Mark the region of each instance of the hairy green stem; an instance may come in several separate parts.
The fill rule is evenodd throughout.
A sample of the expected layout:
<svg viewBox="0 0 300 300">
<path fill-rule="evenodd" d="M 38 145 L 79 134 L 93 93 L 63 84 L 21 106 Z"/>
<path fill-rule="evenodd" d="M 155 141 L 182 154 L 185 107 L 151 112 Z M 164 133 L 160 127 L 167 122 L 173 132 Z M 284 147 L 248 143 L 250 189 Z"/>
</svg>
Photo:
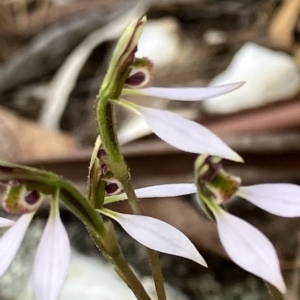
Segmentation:
<svg viewBox="0 0 300 300">
<path fill-rule="evenodd" d="M 134 61 L 138 40 L 140 36 L 146 20 L 145 16 L 144 18 L 134 20 L 127 28 L 120 38 L 112 57 L 111 62 L 106 75 L 104 79 L 97 98 L 96 107 L 96 117 L 98 124 L 100 137 L 107 155 L 110 161 L 109 168 L 117 180 L 123 184 L 124 189 L 127 194 L 130 206 L 135 214 L 142 214 L 141 210 L 131 182 L 130 173 L 123 156 L 121 153 L 117 135 L 114 110 L 112 105 L 111 100 L 118 100 L 121 94 L 126 80 L 131 70 L 131 65 Z M 148 250 L 150 262 L 159 300 L 166 300 L 162 276 L 158 254 L 154 251 Z M 117 263 L 123 268 L 125 268 L 123 258 L 123 256 L 117 256 Z M 130 274 L 124 273 L 122 268 L 123 276 L 130 276 Z"/>
<path fill-rule="evenodd" d="M 111 159 L 111 163 L 110 167 L 116 179 L 121 182 L 128 197 L 128 200 L 134 214 L 142 214 L 140 206 L 133 187 L 131 183 L 130 173 L 128 169 L 120 149 L 116 134 L 116 128 L 113 109 L 110 103 L 105 99 L 99 99 L 97 107 L 97 111 L 99 117 L 98 120 L 106 120 L 98 122 L 100 135 L 105 149 L 109 158 Z M 158 254 L 154 251 L 148 248 L 148 255 L 157 293 L 158 300 L 166 300 L 165 290 L 163 283 L 163 279 Z"/>
</svg>

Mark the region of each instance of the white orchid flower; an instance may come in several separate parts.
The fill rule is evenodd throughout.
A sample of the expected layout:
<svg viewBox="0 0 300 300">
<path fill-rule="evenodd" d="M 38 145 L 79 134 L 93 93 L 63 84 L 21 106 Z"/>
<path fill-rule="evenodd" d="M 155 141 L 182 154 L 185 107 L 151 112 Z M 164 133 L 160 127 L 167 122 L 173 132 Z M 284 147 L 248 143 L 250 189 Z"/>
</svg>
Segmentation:
<svg viewBox="0 0 300 300">
<path fill-rule="evenodd" d="M 128 110 L 138 114 L 147 124 L 156 135 L 166 142 L 174 147 L 187 152 L 196 153 L 208 153 L 231 160 L 241 162 L 243 161 L 241 157 L 224 143 L 221 139 L 205 127 L 193 121 L 187 119 L 175 113 L 164 110 L 156 109 L 137 105 L 123 99 L 112 100 L 113 103 L 121 106 Z M 127 88 L 123 89 L 122 96 L 128 96 L 126 95 L 137 96 L 142 95 L 159 97 L 170 100 L 189 101 L 199 101 L 228 93 L 242 86 L 245 82 L 240 82 L 213 87 L 195 88 L 159 88 L 155 87 L 145 88 L 138 88 L 149 82 L 149 77 L 147 67 L 135 73 L 128 78 L 125 84 L 132 89 Z"/>
<path fill-rule="evenodd" d="M 48 219 L 47 224 L 39 244 L 35 260 L 32 279 L 34 292 L 37 300 L 57 300 L 61 292 L 68 270 L 70 258 L 70 245 L 68 237 L 59 215 L 58 199 L 54 199 L 51 203 L 51 211 Z M 38 206 L 40 205 L 41 199 L 35 191 L 24 197 L 24 189 L 23 185 L 22 188 L 16 187 L 12 187 L 19 190 L 19 199 L 15 198 L 9 198 L 17 201 L 9 201 L 7 196 L 4 198 L 4 207 L 8 210 L 10 204 L 14 209 L 14 213 L 19 208 L 22 214 L 16 222 L 10 220 L 5 218 L 0 218 L 0 227 L 10 227 L 0 239 L 0 277 L 6 272 L 11 264 L 21 244 Z M 15 193 L 10 193 L 11 196 L 16 196 L 15 190 L 12 191 Z M 9 191 L 6 195 L 9 196 Z"/>
<path fill-rule="evenodd" d="M 214 201 L 207 199 L 204 204 L 213 215 L 215 219 L 221 242 L 228 255 L 237 265 L 274 285 L 283 294 L 286 290 L 285 284 L 280 270 L 279 259 L 273 246 L 269 240 L 257 229 L 243 220 L 223 210 L 219 205 L 224 203 L 221 198 L 226 201 L 230 201 L 233 196 L 238 196 L 250 202 L 260 208 L 275 215 L 285 217 L 300 217 L 300 187 L 296 185 L 284 183 L 268 184 L 262 184 L 247 186 L 239 186 L 239 181 L 236 177 L 223 173 L 223 179 L 233 180 L 226 186 L 228 190 L 223 190 L 216 184 L 212 180 L 223 171 L 219 165 L 220 159 L 216 161 L 215 169 L 203 168 L 204 164 L 199 168 L 206 171 L 201 174 L 207 181 L 207 185 L 202 187 L 202 191 L 193 183 L 168 184 L 145 187 L 136 189 L 135 191 L 138 198 L 171 197 L 192 194 L 203 193 L 208 186 L 210 192 L 214 194 Z M 106 204 L 127 199 L 126 193 L 116 195 L 108 196 L 104 199 Z M 229 195 L 228 191 L 234 191 L 234 193 Z M 206 177 L 209 172 L 212 178 Z M 211 168 L 213 164 L 210 160 Z M 220 181 L 220 177 L 216 178 Z"/>
</svg>

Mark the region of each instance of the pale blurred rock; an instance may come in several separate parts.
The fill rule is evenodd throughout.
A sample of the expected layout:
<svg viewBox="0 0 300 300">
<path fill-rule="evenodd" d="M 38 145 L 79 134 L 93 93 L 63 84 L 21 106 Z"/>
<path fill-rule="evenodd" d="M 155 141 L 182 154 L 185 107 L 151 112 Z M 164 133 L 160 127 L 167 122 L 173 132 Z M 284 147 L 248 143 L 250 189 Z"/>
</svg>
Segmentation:
<svg viewBox="0 0 300 300">
<path fill-rule="evenodd" d="M 203 38 L 206 43 L 210 45 L 216 45 L 223 44 L 227 42 L 227 37 L 225 33 L 221 31 L 210 29 L 204 33 L 204 34 Z"/>
<path fill-rule="evenodd" d="M 252 43 L 247 43 L 237 52 L 232 61 L 226 70 L 211 81 L 209 85 L 218 85 L 240 81 L 246 81 L 245 85 L 235 91 L 225 95 L 204 101 L 203 103 L 208 112 L 213 113 L 227 113 L 237 111 L 244 109 L 263 105 L 274 101 L 288 98 L 293 96 L 299 91 L 300 83 L 300 76 L 294 59 L 290 56 L 284 53 L 270 50 Z"/>
<path fill-rule="evenodd" d="M 166 283 L 165 282 L 165 286 L 167 297 L 168 300 L 190 300 L 184 294 Z M 146 277 L 141 280 L 141 281 L 146 290 L 149 294 L 150 296 L 153 300 L 157 299 L 156 292 L 152 277 Z"/>
<path fill-rule="evenodd" d="M 136 300 L 135 296 L 123 281 L 118 276 L 114 271 L 112 266 L 96 258 L 86 256 L 73 251 L 69 273 L 67 280 L 60 298 L 60 300 L 80 300 L 84 299 L 93 300 Z M 173 288 L 167 285 L 166 289 L 168 297 L 168 300 L 187 300 L 187 298 Z M 142 282 L 149 294 L 154 299 L 156 299 L 155 291 L 152 279 L 148 277 L 142 280 Z"/>
<path fill-rule="evenodd" d="M 95 300 L 101 299 L 106 300 L 121 300 L 126 299 L 131 300 L 135 299 L 131 291 L 119 278 L 115 273 L 112 267 L 109 265 L 96 258 L 86 256 L 73 251 L 68 277 L 60 298 L 62 300 L 80 300 L 84 299 Z"/>
</svg>

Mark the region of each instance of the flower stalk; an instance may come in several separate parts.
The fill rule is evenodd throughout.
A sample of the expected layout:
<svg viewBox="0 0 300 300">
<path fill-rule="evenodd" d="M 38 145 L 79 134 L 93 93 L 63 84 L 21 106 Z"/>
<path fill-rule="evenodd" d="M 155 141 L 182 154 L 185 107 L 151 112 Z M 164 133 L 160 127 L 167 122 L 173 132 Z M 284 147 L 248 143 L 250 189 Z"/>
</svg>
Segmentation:
<svg viewBox="0 0 300 300">
<path fill-rule="evenodd" d="M 108 223 L 106 227 L 107 229 L 106 235 L 107 239 L 106 238 L 104 244 L 102 239 L 100 239 L 98 235 L 92 234 L 95 243 L 98 248 L 107 260 L 113 264 L 116 272 L 120 277 L 128 286 L 132 291 L 138 300 L 151 300 L 149 296 L 141 283 L 128 264 L 117 241 L 116 235 L 113 227 L 111 223 Z"/>
<path fill-rule="evenodd" d="M 151 249 L 147 248 L 147 252 L 151 268 L 152 274 L 154 281 L 157 294 L 158 300 L 166 300 L 166 295 L 164 286 L 164 282 L 161 268 L 159 258 L 159 256 L 157 252 Z M 132 208 L 135 214 L 142 214 L 142 211 L 140 207 L 138 198 L 137 198 L 133 187 L 130 181 L 125 181 L 127 182 L 122 182 L 124 187 L 124 189 Z"/>
<path fill-rule="evenodd" d="M 140 206 L 132 185 L 130 173 L 120 149 L 117 136 L 115 117 L 114 110 L 111 101 L 120 97 L 126 80 L 131 72 L 130 66 L 134 64 L 134 57 L 137 47 L 137 42 L 141 34 L 143 26 L 146 21 L 146 17 L 131 23 L 120 39 L 113 54 L 110 66 L 100 89 L 96 104 L 96 116 L 98 123 L 99 133 L 109 160 L 110 169 L 116 179 L 123 185 L 125 193 L 127 194 L 129 203 L 134 214 L 138 215 L 142 214 L 142 210 Z M 165 289 L 164 290 L 163 279 L 158 254 L 154 251 L 147 248 L 148 255 L 158 297 L 159 300 L 166 300 Z M 122 274 L 126 277 L 126 274 Z"/>
</svg>

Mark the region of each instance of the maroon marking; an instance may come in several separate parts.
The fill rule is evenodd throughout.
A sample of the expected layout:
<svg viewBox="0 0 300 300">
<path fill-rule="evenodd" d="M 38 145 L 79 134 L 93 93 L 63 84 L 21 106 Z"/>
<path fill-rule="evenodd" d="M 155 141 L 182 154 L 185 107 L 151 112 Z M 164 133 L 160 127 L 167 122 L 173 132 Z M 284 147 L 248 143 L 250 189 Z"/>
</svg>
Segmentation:
<svg viewBox="0 0 300 300">
<path fill-rule="evenodd" d="M 99 149 L 97 153 L 97 158 L 99 158 L 100 160 L 101 157 L 106 155 L 107 154 L 105 150 L 106 149 L 100 148 Z"/>
<path fill-rule="evenodd" d="M 25 202 L 28 204 L 32 205 L 36 204 L 39 200 L 40 198 L 40 194 L 36 191 L 32 191 L 26 196 L 25 197 Z"/>
<path fill-rule="evenodd" d="M 107 194 L 112 194 L 116 192 L 119 188 L 119 186 L 115 183 L 111 183 L 107 185 L 106 184 L 105 190 Z"/>
<path fill-rule="evenodd" d="M 126 79 L 125 84 L 132 86 L 138 86 L 142 84 L 145 80 L 145 74 L 142 72 L 137 72 Z"/>
</svg>

